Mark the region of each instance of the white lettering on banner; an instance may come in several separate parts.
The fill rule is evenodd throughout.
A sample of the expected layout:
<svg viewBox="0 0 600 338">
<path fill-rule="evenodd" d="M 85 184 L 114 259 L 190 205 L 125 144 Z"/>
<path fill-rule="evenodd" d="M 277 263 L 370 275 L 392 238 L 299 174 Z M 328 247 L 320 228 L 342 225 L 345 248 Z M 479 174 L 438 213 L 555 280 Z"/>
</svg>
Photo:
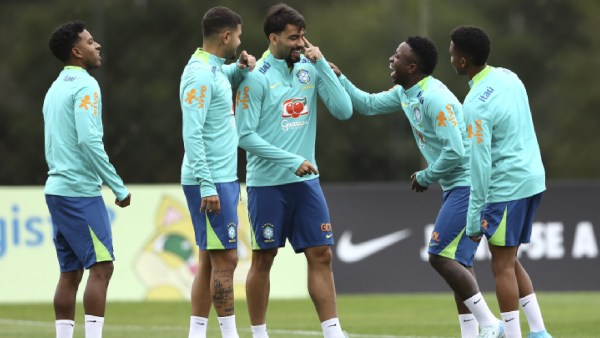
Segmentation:
<svg viewBox="0 0 600 338">
<path fill-rule="evenodd" d="M 594 258 L 598 257 L 598 247 L 595 236 L 592 223 L 588 221 L 583 221 L 578 224 L 576 228 L 572 253 L 572 258 Z"/>
<path fill-rule="evenodd" d="M 525 257 L 531 260 L 539 260 L 544 259 L 553 260 L 562 259 L 566 257 L 564 241 L 564 226 L 562 222 L 536 222 L 532 224 L 531 243 L 521 245 L 518 253 L 519 257 Z M 592 223 L 588 221 L 582 221 L 576 226 L 571 255 L 573 259 L 593 258 L 597 258 L 599 254 L 598 246 L 595 235 Z M 434 224 L 428 224 L 424 229 L 424 245 L 420 251 L 420 258 L 424 261 L 428 261 L 428 251 L 434 227 Z M 474 258 L 476 261 L 489 260 L 491 257 L 485 236 L 481 241 Z"/>
<path fill-rule="evenodd" d="M 39 247 L 48 241 L 52 241 L 53 231 L 51 218 L 49 214 L 41 215 L 22 214 L 21 209 L 16 203 L 11 208 L 10 216 L 5 216 L 0 209 L 0 260 L 9 254 L 9 248 L 26 247 Z M 113 209 L 107 208 L 111 225 L 115 217 L 115 213 Z"/>
<path fill-rule="evenodd" d="M 550 259 L 560 259 L 564 257 L 563 228 L 563 224 L 559 222 L 550 222 L 546 223 L 534 222 L 532 227 L 531 236 L 531 243 L 522 245 L 519 249 L 519 257 L 525 255 L 532 260 L 539 260 L 543 258 Z"/>
</svg>

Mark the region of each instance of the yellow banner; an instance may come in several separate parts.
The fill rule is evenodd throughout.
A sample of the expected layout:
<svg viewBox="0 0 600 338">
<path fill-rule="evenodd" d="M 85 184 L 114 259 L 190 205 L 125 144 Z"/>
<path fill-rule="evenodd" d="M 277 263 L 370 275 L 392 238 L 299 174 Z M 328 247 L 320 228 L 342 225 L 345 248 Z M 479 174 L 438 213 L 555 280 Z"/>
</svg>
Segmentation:
<svg viewBox="0 0 600 338">
<path fill-rule="evenodd" d="M 123 209 L 114 205 L 114 196 L 109 189 L 102 190 L 112 225 L 115 260 L 115 270 L 108 291 L 109 300 L 116 300 L 189 299 L 192 281 L 197 266 L 198 248 L 195 242 L 193 229 L 184 194 L 180 185 L 136 185 L 128 186 L 132 195 L 132 205 Z M 59 275 L 59 269 L 53 242 L 51 218 L 45 202 L 43 187 L 0 187 L 0 303 L 31 302 L 51 302 Z M 307 297 L 306 282 L 306 263 L 304 255 L 296 255 L 289 245 L 278 253 L 271 275 L 271 298 L 290 298 Z M 242 200 L 239 207 L 238 250 L 239 261 L 234 278 L 236 298 L 245 298 L 245 281 L 251 260 L 250 233 L 246 205 L 245 187 L 242 187 Z M 185 250 L 171 250 L 174 244 Z M 189 252 L 188 257 L 183 257 L 182 252 Z M 84 288 L 80 286 L 80 295 Z"/>
</svg>

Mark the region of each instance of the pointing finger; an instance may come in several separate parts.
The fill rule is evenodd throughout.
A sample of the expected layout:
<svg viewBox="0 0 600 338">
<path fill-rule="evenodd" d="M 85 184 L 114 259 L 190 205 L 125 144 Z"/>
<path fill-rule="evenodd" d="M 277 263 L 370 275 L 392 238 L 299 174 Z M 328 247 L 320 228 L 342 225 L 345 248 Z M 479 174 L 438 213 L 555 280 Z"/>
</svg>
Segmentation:
<svg viewBox="0 0 600 338">
<path fill-rule="evenodd" d="M 312 48 L 313 46 L 306 38 L 305 36 L 301 37 L 303 38 L 303 42 L 304 42 L 307 48 Z"/>
</svg>

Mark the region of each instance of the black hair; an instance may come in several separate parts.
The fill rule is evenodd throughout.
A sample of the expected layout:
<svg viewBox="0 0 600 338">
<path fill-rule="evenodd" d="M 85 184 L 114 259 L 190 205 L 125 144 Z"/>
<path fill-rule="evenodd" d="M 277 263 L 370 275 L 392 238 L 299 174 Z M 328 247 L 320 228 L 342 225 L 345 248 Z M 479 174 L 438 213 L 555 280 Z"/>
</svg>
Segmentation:
<svg viewBox="0 0 600 338">
<path fill-rule="evenodd" d="M 410 47 L 418 59 L 417 63 L 422 73 L 426 75 L 431 75 L 436 67 L 438 60 L 438 55 L 437 50 L 434 44 L 430 39 L 423 37 L 415 36 L 407 38 L 406 42 Z"/>
<path fill-rule="evenodd" d="M 79 34 L 85 30 L 85 24 L 83 21 L 75 20 L 63 24 L 55 29 L 51 35 L 49 41 L 49 48 L 54 56 L 64 63 L 68 62 L 71 56 L 71 51 L 74 46 L 80 39 Z"/>
<path fill-rule="evenodd" d="M 225 30 L 230 28 L 232 29 L 236 29 L 238 25 L 242 25 L 242 20 L 241 16 L 237 13 L 226 7 L 218 6 L 210 9 L 206 12 L 203 18 L 202 25 L 203 33 L 203 37 L 209 37 L 215 34 L 221 33 Z"/>
<path fill-rule="evenodd" d="M 467 56 L 475 66 L 482 66 L 487 62 L 490 52 L 491 46 L 491 42 L 488 36 L 484 30 L 480 28 L 472 26 L 461 26 L 456 28 L 451 32 L 450 37 L 456 51 Z"/>
<path fill-rule="evenodd" d="M 269 9 L 264 21 L 263 29 L 267 39 L 271 33 L 279 33 L 283 31 L 288 24 L 296 26 L 303 30 L 306 26 L 304 18 L 298 11 L 286 4 L 281 3 L 273 6 Z"/>
</svg>

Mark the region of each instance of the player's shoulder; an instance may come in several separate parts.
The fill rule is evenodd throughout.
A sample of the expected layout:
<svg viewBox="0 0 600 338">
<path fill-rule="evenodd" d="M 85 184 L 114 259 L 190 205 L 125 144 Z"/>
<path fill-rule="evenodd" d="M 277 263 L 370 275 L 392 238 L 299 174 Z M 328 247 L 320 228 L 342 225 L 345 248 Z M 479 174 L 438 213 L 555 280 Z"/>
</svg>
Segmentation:
<svg viewBox="0 0 600 338">
<path fill-rule="evenodd" d="M 460 103 L 456 97 L 448 88 L 444 83 L 439 80 L 435 78 L 431 77 L 426 89 L 427 90 L 423 90 L 422 96 L 424 104 L 428 105 L 437 106 L 444 106 L 448 104 L 455 104 Z"/>
</svg>

